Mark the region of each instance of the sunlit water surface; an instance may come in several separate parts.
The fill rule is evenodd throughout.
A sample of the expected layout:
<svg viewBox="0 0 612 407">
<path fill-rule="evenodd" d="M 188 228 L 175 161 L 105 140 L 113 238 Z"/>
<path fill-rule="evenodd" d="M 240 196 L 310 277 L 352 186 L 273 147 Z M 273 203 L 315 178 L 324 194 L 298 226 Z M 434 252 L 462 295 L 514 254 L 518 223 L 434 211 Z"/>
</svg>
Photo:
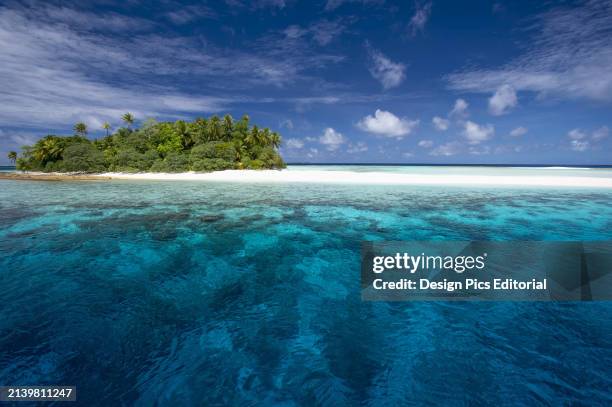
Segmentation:
<svg viewBox="0 0 612 407">
<path fill-rule="evenodd" d="M 612 403 L 612 303 L 380 303 L 361 302 L 359 288 L 359 247 L 362 240 L 612 240 L 612 192 L 600 190 L 539 190 L 310 185 L 254 185 L 190 182 L 46 182 L 0 181 L 0 385 L 76 384 L 82 405 L 356 405 L 420 403 L 458 405 L 477 403 L 492 405 L 572 404 L 601 405 Z"/>
</svg>

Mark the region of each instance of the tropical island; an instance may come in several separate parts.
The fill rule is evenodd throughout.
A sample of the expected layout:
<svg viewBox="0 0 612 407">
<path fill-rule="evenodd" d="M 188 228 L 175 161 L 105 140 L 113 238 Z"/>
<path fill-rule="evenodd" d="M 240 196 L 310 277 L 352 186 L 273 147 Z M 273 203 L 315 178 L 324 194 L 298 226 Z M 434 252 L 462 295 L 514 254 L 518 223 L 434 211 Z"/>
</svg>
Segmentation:
<svg viewBox="0 0 612 407">
<path fill-rule="evenodd" d="M 74 135 L 68 136 L 47 135 L 31 146 L 24 146 L 20 155 L 13 151 L 8 153 L 8 158 L 14 161 L 18 170 L 29 171 L 71 173 L 94 173 L 113 172 L 134 173 L 141 172 L 174 173 L 191 171 L 207 172 L 231 169 L 278 169 L 286 166 L 278 151 L 281 141 L 281 136 L 267 128 L 260 129 L 257 125 L 250 125 L 247 115 L 236 121 L 228 114 L 221 118 L 215 115 L 209 118 L 198 118 L 193 121 L 159 122 L 153 119 L 146 120 L 140 128 L 134 128 L 135 117 L 130 113 L 125 113 L 122 118 L 125 125 L 112 133 L 110 123 L 102 124 L 107 136 L 93 140 L 87 139 L 88 127 L 84 122 L 74 124 Z"/>
<path fill-rule="evenodd" d="M 278 151 L 282 137 L 276 132 L 250 124 L 247 115 L 236 121 L 229 115 L 198 118 L 193 121 L 159 122 L 153 119 L 146 120 L 139 129 L 134 127 L 135 118 L 130 112 L 122 116 L 124 125 L 113 132 L 109 123 L 101 124 L 107 135 L 93 140 L 88 138 L 88 126 L 82 122 L 74 124 L 74 134 L 69 136 L 46 135 L 31 146 L 24 146 L 20 155 L 14 151 L 8 152 L 8 157 L 20 172 L 5 172 L 0 174 L 0 179 L 46 181 L 75 181 L 125 179 L 140 180 L 248 182 L 279 183 L 307 183 L 471 186 L 520 187 L 579 187 L 612 188 L 612 176 L 589 177 L 568 169 L 564 171 L 550 170 L 528 174 L 512 172 L 491 174 L 486 170 L 479 174 L 468 171 L 462 173 L 455 169 L 451 172 L 429 173 L 425 171 L 387 172 L 383 170 L 359 171 L 319 168 L 303 170 L 275 171 L 287 167 Z"/>
</svg>

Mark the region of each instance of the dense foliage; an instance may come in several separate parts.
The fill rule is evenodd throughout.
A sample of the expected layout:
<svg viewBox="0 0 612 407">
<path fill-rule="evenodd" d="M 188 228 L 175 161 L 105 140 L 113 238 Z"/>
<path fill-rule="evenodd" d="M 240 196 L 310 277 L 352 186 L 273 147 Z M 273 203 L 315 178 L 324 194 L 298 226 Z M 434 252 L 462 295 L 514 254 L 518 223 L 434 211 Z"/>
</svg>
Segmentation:
<svg viewBox="0 0 612 407">
<path fill-rule="evenodd" d="M 200 118 L 192 122 L 178 121 L 174 123 L 148 120 L 138 129 L 131 129 L 135 118 L 127 112 L 122 118 L 127 126 L 119 129 L 111 135 L 109 126 L 107 122 L 102 127 L 108 132 L 105 137 L 92 141 L 86 138 L 87 126 L 80 122 L 74 126 L 75 136 L 61 136 L 49 135 L 39 140 L 32 146 L 24 146 L 20 157 L 16 158 L 17 169 L 53 172 L 102 172 L 106 171 L 129 172 L 158 172 L 211 171 L 229 169 L 251 169 L 284 168 L 285 164 L 277 151 L 281 141 L 280 135 L 265 128 L 261 130 L 256 125 L 250 126 L 248 116 L 244 116 L 241 120 L 235 122 L 229 114 L 221 118 L 214 116 L 208 119 Z"/>
</svg>

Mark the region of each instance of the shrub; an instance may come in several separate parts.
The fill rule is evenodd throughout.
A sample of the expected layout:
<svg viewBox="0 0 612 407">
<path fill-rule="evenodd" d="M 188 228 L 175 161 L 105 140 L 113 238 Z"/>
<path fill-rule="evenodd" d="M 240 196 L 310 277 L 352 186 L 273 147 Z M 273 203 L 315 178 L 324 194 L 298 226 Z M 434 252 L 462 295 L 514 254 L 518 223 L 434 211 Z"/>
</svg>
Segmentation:
<svg viewBox="0 0 612 407">
<path fill-rule="evenodd" d="M 234 162 L 236 157 L 236 151 L 234 145 L 230 142 L 208 142 L 191 148 L 190 159 L 193 162 L 204 159 L 213 159 L 217 158 L 229 162 Z"/>
<path fill-rule="evenodd" d="M 128 166 L 117 166 L 113 168 L 113 171 L 125 173 L 136 173 L 141 171 L 143 171 L 139 168 Z"/>
<path fill-rule="evenodd" d="M 63 153 L 63 161 L 56 162 L 57 166 L 49 170 L 56 171 L 81 172 L 101 172 L 105 170 L 103 154 L 90 143 L 79 143 L 68 146 Z"/>
<path fill-rule="evenodd" d="M 247 168 L 252 169 L 263 169 L 267 168 L 264 162 L 258 159 L 254 159 L 256 160 L 250 160 L 248 163 L 248 164 Z"/>
<path fill-rule="evenodd" d="M 184 172 L 189 170 L 189 163 L 188 158 L 184 155 L 175 152 L 171 152 L 166 156 L 165 161 L 169 172 Z"/>
<path fill-rule="evenodd" d="M 189 170 L 189 163 L 187 157 L 178 153 L 170 153 L 163 159 L 157 159 L 151 166 L 150 170 L 154 172 L 184 172 Z"/>
<path fill-rule="evenodd" d="M 150 168 L 150 171 L 155 172 L 168 172 L 166 164 L 164 160 L 162 159 L 157 159 L 152 165 Z"/>
<path fill-rule="evenodd" d="M 234 169 L 234 163 L 226 161 L 222 159 L 216 158 L 205 158 L 191 162 L 191 170 L 196 171 L 203 172 L 216 171 L 230 169 Z"/>
<path fill-rule="evenodd" d="M 151 168 L 155 160 L 159 158 L 159 154 L 154 150 L 148 150 L 144 154 L 132 149 L 122 150 L 118 152 L 113 161 L 115 167 L 119 172 L 118 168 L 125 167 L 131 167 L 140 171 L 145 171 Z"/>
<path fill-rule="evenodd" d="M 21 157 L 19 157 L 16 161 L 16 169 L 18 170 L 27 171 L 32 170 L 34 166 L 33 166 L 31 161 L 25 158 Z"/>
</svg>

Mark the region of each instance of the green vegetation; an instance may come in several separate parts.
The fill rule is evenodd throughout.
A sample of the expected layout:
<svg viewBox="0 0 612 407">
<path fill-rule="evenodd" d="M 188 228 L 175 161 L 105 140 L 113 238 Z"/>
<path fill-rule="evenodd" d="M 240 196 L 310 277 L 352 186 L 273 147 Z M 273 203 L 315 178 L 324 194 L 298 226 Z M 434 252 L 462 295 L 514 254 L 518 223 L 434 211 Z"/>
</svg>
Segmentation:
<svg viewBox="0 0 612 407">
<path fill-rule="evenodd" d="M 130 112 L 126 113 L 122 116 L 122 120 L 126 123 L 127 127 L 131 129 L 131 127 L 133 124 L 135 120 L 135 118 Z"/>
<path fill-rule="evenodd" d="M 106 136 L 109 136 L 109 132 L 111 128 L 111 126 L 108 122 L 104 122 L 102 126 L 102 127 L 106 132 Z"/>
<path fill-rule="evenodd" d="M 74 126 L 75 135 L 76 134 L 84 137 L 86 136 L 88 131 L 87 126 L 85 123 L 81 122 L 77 122 Z"/>
<path fill-rule="evenodd" d="M 256 126 L 250 126 L 247 115 L 235 122 L 229 114 L 223 117 L 199 118 L 194 121 L 158 122 L 152 119 L 145 121 L 140 128 L 132 129 L 135 119 L 132 114 L 127 113 L 121 117 L 127 126 L 110 133 L 111 126 L 106 122 L 102 127 L 108 134 L 104 137 L 93 141 L 86 138 L 88 128 L 82 121 L 74 125 L 75 136 L 63 136 L 49 135 L 39 140 L 32 146 L 24 146 L 20 157 L 9 152 L 9 159 L 16 161 L 17 169 L 51 172 L 85 172 L 90 173 L 110 171 L 123 172 L 173 172 L 196 171 L 200 172 L 230 169 L 251 169 L 284 168 L 285 164 L 277 151 L 281 141 L 280 135 L 266 128 L 261 130 Z"/>
<path fill-rule="evenodd" d="M 17 152 L 14 151 L 10 151 L 7 155 L 8 159 L 12 162 L 15 163 L 17 159 Z"/>
</svg>

